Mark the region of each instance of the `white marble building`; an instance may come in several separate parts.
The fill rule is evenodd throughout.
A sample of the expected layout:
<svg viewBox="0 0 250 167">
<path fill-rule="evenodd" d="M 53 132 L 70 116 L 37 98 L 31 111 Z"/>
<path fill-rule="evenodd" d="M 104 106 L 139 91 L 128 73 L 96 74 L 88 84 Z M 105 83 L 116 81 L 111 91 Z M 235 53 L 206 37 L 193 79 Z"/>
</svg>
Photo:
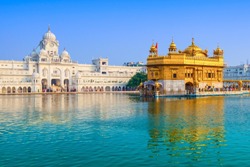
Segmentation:
<svg viewBox="0 0 250 167">
<path fill-rule="evenodd" d="M 21 61 L 10 61 L 0 60 L 0 93 L 4 94 L 13 93 L 43 92 L 49 91 L 58 92 L 63 92 L 74 91 L 78 92 L 99 91 L 113 91 L 126 90 L 126 85 L 130 78 L 138 72 L 145 71 L 146 67 L 110 66 L 107 58 L 100 58 L 92 60 L 92 64 L 79 64 L 71 59 L 70 54 L 65 49 L 60 55 L 58 51 L 59 45 L 55 35 L 49 29 L 43 36 L 42 40 L 40 42 L 38 48 L 34 49 L 31 54 L 27 56 Z"/>
<path fill-rule="evenodd" d="M 250 65 L 248 64 L 241 64 L 243 65 L 231 66 L 226 66 L 224 69 L 224 80 L 250 80 Z"/>
<path fill-rule="evenodd" d="M 226 66 L 224 69 L 224 75 L 223 77 L 224 81 L 223 83 L 224 87 L 229 88 L 237 88 L 242 87 L 243 90 L 250 90 L 250 66 L 247 62 L 247 64 L 245 64 L 234 66 Z"/>
</svg>

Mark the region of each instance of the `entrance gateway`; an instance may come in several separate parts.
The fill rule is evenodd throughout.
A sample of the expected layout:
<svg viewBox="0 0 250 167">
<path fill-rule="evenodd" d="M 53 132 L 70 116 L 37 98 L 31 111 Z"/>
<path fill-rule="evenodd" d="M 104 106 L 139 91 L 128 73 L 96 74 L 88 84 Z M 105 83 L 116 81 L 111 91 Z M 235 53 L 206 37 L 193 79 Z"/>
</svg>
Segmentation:
<svg viewBox="0 0 250 167">
<path fill-rule="evenodd" d="M 62 87 L 60 79 L 52 79 L 51 82 L 51 88 L 52 92 L 62 92 L 64 88 Z"/>
<path fill-rule="evenodd" d="M 193 89 L 195 89 L 193 84 L 190 82 L 189 82 L 185 84 L 185 89 L 187 94 L 193 94 L 195 90 Z"/>
</svg>

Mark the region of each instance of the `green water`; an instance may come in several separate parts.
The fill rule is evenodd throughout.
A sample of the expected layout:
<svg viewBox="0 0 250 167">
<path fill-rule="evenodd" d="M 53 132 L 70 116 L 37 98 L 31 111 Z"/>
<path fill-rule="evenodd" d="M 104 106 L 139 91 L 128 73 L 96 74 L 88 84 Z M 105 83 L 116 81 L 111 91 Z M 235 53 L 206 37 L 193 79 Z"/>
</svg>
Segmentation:
<svg viewBox="0 0 250 167">
<path fill-rule="evenodd" d="M 135 96 L 118 94 L 87 94 L 71 95 L 64 94 L 60 95 L 12 95 L 0 96 L 0 166 L 85 166 L 89 167 L 112 166 L 215 166 L 250 166 L 250 96 L 209 97 L 189 99 L 161 98 L 157 99 L 141 98 Z"/>
</svg>

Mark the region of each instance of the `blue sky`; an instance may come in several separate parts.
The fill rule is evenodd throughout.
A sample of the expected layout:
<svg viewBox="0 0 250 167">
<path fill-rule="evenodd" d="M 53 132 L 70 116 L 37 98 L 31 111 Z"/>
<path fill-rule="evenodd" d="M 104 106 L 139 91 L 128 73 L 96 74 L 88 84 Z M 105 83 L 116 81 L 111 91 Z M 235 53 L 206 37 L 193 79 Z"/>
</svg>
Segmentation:
<svg viewBox="0 0 250 167">
<path fill-rule="evenodd" d="M 158 43 L 158 49 L 160 54 L 167 55 L 169 45 L 173 37 L 178 49 L 183 50 L 191 44 L 192 38 L 195 38 L 195 44 L 204 49 L 208 49 L 211 57 L 218 44 L 224 51 L 224 56 L 225 60 L 228 65 L 235 65 L 246 63 L 248 58 L 250 63 L 250 53 L 247 48 L 250 48 L 250 1 L 245 0 L 135 0 L 29 0 L 0 0 L 0 16 L 1 20 L 0 33 L 1 43 L 0 47 L 1 53 L 0 59 L 7 60 L 20 60 L 32 51 L 33 48 L 37 46 L 43 35 L 47 30 L 49 24 L 52 31 L 56 36 L 60 43 L 60 53 L 65 47 L 70 54 L 72 59 L 82 63 L 91 63 L 92 58 L 104 57 L 108 57 L 111 65 L 121 65 L 125 62 L 134 61 L 142 61 L 146 63 L 148 52 L 153 40 Z"/>
</svg>

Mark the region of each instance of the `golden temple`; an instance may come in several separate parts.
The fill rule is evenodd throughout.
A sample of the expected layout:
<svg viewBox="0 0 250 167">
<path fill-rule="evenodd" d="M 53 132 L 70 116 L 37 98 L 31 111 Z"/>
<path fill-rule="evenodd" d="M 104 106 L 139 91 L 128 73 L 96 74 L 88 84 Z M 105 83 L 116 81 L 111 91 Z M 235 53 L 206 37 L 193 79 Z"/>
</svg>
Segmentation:
<svg viewBox="0 0 250 167">
<path fill-rule="evenodd" d="M 219 89 L 223 88 L 223 71 L 224 63 L 223 50 L 218 47 L 213 52 L 213 56 L 209 57 L 208 54 L 208 50 L 203 50 L 194 43 L 194 39 L 193 37 L 191 45 L 182 51 L 177 49 L 176 45 L 173 40 L 170 45 L 168 51 L 169 51 L 167 55 L 158 55 L 158 45 L 152 44 L 149 53 L 147 60 L 148 81 L 141 85 L 147 93 L 157 92 L 161 94 L 171 94 L 175 93 L 184 94 L 188 94 L 193 93 L 199 90 L 215 89 Z"/>
</svg>

